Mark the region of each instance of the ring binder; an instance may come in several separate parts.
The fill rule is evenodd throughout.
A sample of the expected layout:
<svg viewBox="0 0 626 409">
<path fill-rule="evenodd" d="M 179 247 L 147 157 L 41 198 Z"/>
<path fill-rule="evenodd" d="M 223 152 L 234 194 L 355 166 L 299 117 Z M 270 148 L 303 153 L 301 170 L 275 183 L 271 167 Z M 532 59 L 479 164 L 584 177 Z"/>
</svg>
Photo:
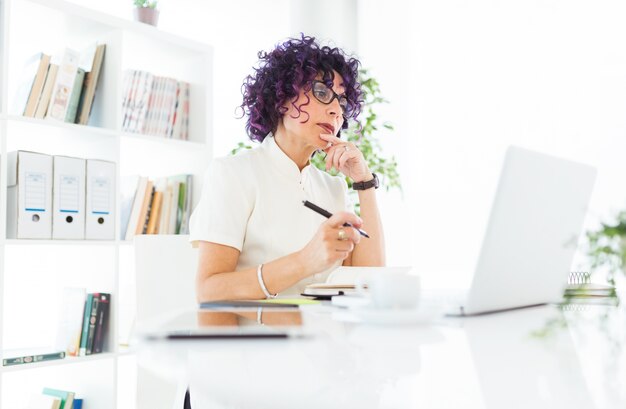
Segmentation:
<svg viewBox="0 0 626 409">
<path fill-rule="evenodd" d="M 568 280 L 568 284 L 586 284 L 590 283 L 591 275 L 589 272 L 570 272 Z"/>
</svg>

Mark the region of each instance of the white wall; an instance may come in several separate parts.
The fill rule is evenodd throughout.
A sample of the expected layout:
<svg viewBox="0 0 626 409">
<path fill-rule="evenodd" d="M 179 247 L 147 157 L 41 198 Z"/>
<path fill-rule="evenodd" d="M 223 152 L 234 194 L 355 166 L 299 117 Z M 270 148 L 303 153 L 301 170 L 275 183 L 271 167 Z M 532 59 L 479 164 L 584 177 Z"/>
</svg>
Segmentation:
<svg viewBox="0 0 626 409">
<path fill-rule="evenodd" d="M 224 1 L 219 2 L 194 0 L 159 0 L 160 15 L 158 27 L 162 30 L 212 45 L 214 49 L 214 93 L 213 97 L 214 113 L 214 156 L 225 156 L 241 141 L 249 141 L 245 133 L 245 119 L 238 119 L 239 113 L 234 110 L 242 101 L 241 87 L 244 77 L 252 72 L 252 67 L 256 64 L 258 51 L 271 49 L 275 44 L 290 34 L 290 0 L 242 0 L 234 2 Z M 124 18 L 132 18 L 132 0 L 114 0 L 103 2 L 96 0 L 72 0 L 76 3 Z"/>
<path fill-rule="evenodd" d="M 208 2 L 193 0 L 171 0 L 163 5 L 163 28 L 170 28 L 183 35 L 207 42 L 215 47 L 214 96 L 214 156 L 226 156 L 240 141 L 249 142 L 245 133 L 245 119 L 238 119 L 240 113 L 234 111 L 242 101 L 241 87 L 244 77 L 252 73 L 252 67 L 256 64 L 258 51 L 271 49 L 276 43 L 289 36 L 289 17 L 290 9 L 288 0 L 245 0 L 234 2 Z"/>
<path fill-rule="evenodd" d="M 368 41 L 360 40 L 360 50 L 368 64 L 378 68 L 383 88 L 394 94 L 393 109 L 401 118 L 404 151 L 397 151 L 408 168 L 403 174 L 412 221 L 404 233 L 402 242 L 411 243 L 402 249 L 411 255 L 418 270 L 434 284 L 455 286 L 467 284 L 476 258 L 505 147 L 510 143 L 596 165 L 599 171 L 587 226 L 595 226 L 599 217 L 606 218 L 613 210 L 626 207 L 626 191 L 624 187 L 626 143 L 626 27 L 623 23 L 626 12 L 626 4 L 619 1 L 596 2 L 555 0 L 518 2 L 472 1 L 419 2 L 407 7 L 405 2 L 363 0 L 359 24 Z M 385 29 L 372 29 L 386 22 Z"/>
<path fill-rule="evenodd" d="M 413 264 L 424 277 L 440 285 L 466 285 L 475 262 L 505 147 L 511 143 L 592 164 L 600 168 L 587 226 L 595 226 L 597 220 L 626 205 L 626 189 L 622 188 L 626 165 L 622 157 L 626 152 L 626 26 L 626 4 L 616 0 L 587 1 L 548 0 L 519 2 L 475 1 L 416 2 L 364 0 L 329 3 L 303 0 L 269 0 L 214 3 L 189 0 L 163 0 L 160 28 L 215 45 L 215 155 L 224 155 L 239 141 L 246 141 L 243 119 L 235 119 L 234 108 L 241 102 L 240 83 L 256 62 L 256 51 L 271 48 L 276 42 L 297 31 L 315 31 L 315 24 L 321 24 L 320 33 L 349 49 L 355 46 L 362 62 L 379 80 L 389 104 L 378 109 L 381 117 L 394 123 L 396 132 L 381 135 L 384 155 L 396 155 L 405 192 L 379 195 L 387 237 L 389 265 Z M 130 15 L 129 2 L 120 0 L 105 3 L 88 0 L 79 2 L 122 15 Z M 353 24 L 359 27 L 355 45 L 348 28 Z M 356 7 L 357 19 L 350 14 Z"/>
<path fill-rule="evenodd" d="M 358 33 L 356 28 L 358 23 L 358 16 L 357 12 L 358 0 L 291 0 L 289 4 L 290 8 L 290 35 L 297 36 L 302 32 L 307 35 L 316 37 L 320 41 L 340 47 L 349 54 L 358 52 Z"/>
</svg>

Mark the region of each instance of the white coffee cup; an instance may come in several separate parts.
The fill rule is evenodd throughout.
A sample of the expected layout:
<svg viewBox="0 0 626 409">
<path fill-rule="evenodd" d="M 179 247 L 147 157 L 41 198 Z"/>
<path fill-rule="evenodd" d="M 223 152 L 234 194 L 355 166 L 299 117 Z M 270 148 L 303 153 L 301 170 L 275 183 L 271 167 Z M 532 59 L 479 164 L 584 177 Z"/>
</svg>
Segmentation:
<svg viewBox="0 0 626 409">
<path fill-rule="evenodd" d="M 362 294 L 369 294 L 371 301 L 371 306 L 375 308 L 386 309 L 406 309 L 417 308 L 419 303 L 420 289 L 420 276 L 399 273 L 381 272 L 366 278 L 360 278 L 355 281 L 355 286 L 358 292 Z"/>
</svg>

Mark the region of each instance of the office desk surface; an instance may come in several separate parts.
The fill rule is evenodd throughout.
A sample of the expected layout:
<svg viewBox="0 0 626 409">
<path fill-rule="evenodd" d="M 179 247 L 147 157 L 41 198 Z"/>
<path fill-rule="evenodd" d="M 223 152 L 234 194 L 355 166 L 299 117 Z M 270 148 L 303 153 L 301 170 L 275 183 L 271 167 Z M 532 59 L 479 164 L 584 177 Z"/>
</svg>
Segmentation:
<svg viewBox="0 0 626 409">
<path fill-rule="evenodd" d="M 305 308 L 302 312 L 303 328 L 314 336 L 305 339 L 166 342 L 145 342 L 140 350 L 140 361 L 186 380 L 190 385 L 193 409 L 224 408 L 462 408 L 550 408 L 626 408 L 626 354 L 623 349 L 626 339 L 626 312 L 620 307 L 570 306 L 570 312 L 546 306 L 462 319 L 442 319 L 434 325 L 384 326 L 342 321 L 341 315 L 326 308 Z"/>
</svg>

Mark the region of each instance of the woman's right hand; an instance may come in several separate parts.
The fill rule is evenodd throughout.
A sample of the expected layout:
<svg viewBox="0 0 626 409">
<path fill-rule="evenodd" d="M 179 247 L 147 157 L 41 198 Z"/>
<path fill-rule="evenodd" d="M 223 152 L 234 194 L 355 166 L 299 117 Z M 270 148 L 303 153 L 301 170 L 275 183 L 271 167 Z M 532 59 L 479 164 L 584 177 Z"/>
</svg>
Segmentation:
<svg viewBox="0 0 626 409">
<path fill-rule="evenodd" d="M 333 266 L 336 262 L 345 260 L 353 249 L 355 245 L 359 243 L 361 236 L 354 228 L 342 226 L 345 223 L 349 223 L 359 229 L 362 225 L 362 220 L 357 216 L 348 212 L 338 212 L 322 224 L 310 242 L 298 253 L 303 266 L 309 275 L 322 272 Z"/>
</svg>

